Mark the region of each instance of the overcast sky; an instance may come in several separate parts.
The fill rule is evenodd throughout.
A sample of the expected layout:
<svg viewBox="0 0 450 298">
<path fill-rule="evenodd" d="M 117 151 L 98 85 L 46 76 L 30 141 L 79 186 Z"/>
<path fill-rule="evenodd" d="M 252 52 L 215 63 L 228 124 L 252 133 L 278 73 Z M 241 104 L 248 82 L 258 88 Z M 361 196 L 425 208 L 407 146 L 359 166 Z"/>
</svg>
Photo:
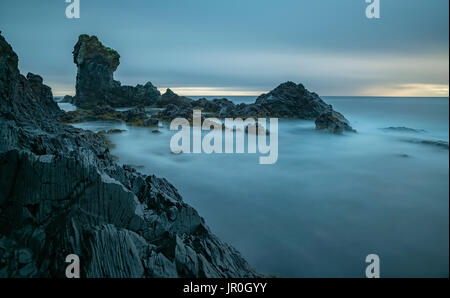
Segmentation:
<svg viewBox="0 0 450 298">
<path fill-rule="evenodd" d="M 449 72 L 449 0 L 381 0 L 381 18 L 377 20 L 365 18 L 365 0 L 134 0 L 130 1 L 98 0 L 81 0 L 81 19 L 67 19 L 65 15 L 65 0 L 0 0 L 0 29 L 18 54 L 22 73 L 32 72 L 40 74 L 57 95 L 72 94 L 74 90 L 76 71 L 71 52 L 79 34 L 96 34 L 104 44 L 117 50 L 121 56 L 121 63 L 114 76 L 124 84 L 134 85 L 148 81 L 161 88 L 170 87 L 186 95 L 210 95 L 253 94 L 272 89 L 282 82 L 288 80 L 304 83 L 307 88 L 322 95 L 444 96 L 448 96 Z"/>
</svg>

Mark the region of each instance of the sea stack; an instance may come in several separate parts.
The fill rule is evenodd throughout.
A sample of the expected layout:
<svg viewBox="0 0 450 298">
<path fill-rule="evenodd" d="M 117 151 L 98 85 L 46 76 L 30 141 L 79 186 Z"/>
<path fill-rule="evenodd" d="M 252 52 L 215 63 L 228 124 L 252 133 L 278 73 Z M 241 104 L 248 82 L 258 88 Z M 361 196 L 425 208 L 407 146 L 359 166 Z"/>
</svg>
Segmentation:
<svg viewBox="0 0 450 298">
<path fill-rule="evenodd" d="M 73 50 L 73 56 L 74 62 L 77 66 L 76 90 L 76 94 L 73 101 L 78 107 L 87 108 L 102 105 L 108 105 L 112 107 L 118 107 L 142 105 L 146 106 L 151 105 L 159 99 L 160 93 L 152 83 L 148 82 L 144 85 L 137 85 L 136 87 L 126 86 L 122 86 L 120 82 L 115 80 L 113 75 L 120 63 L 120 56 L 118 52 L 110 48 L 103 45 L 96 36 L 91 36 L 84 34 L 79 36 L 79 38 Z"/>
</svg>

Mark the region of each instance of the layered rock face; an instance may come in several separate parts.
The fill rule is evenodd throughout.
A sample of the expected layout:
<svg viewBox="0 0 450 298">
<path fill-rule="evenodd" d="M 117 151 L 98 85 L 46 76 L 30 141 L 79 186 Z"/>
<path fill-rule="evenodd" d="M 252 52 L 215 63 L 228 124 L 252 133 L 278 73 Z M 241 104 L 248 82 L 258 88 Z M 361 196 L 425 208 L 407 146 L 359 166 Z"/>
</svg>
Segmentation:
<svg viewBox="0 0 450 298">
<path fill-rule="evenodd" d="M 256 277 L 257 275 L 235 249 L 220 240 L 210 232 L 204 221 L 193 208 L 186 204 L 176 189 L 165 179 L 140 174 L 130 167 L 115 164 L 104 141 L 96 134 L 60 124 L 65 115 L 51 99 L 51 90 L 42 83 L 42 78 L 35 75 L 21 76 L 17 67 L 18 57 L 0 34 L 0 277 L 65 277 L 65 259 L 68 254 L 76 254 L 80 256 L 82 277 Z M 113 54 L 108 63 L 113 67 L 117 61 Z"/>
<path fill-rule="evenodd" d="M 96 36 L 80 35 L 73 52 L 74 61 L 78 69 L 76 81 L 76 95 L 73 100 L 74 104 L 80 107 L 93 107 L 101 105 L 109 105 L 113 107 L 120 107 L 138 105 L 152 105 L 160 96 L 160 92 L 149 82 L 144 85 L 137 85 L 136 87 L 126 86 L 121 86 L 120 82 L 114 80 L 113 75 L 120 63 L 120 55 L 114 50 L 103 45 Z"/>
</svg>

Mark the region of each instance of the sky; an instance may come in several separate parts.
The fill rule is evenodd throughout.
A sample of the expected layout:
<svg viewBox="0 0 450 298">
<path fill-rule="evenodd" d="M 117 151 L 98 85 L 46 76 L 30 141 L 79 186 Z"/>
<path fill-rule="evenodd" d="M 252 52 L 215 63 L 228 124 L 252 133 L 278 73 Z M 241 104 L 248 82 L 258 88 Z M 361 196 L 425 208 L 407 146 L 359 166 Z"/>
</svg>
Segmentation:
<svg viewBox="0 0 450 298">
<path fill-rule="evenodd" d="M 0 0 L 0 30 L 19 56 L 21 73 L 33 72 L 41 75 L 56 95 L 74 94 L 76 71 L 71 52 L 80 34 L 96 35 L 104 44 L 117 50 L 121 56 L 121 63 L 114 75 L 116 79 L 127 85 L 142 84 L 149 81 L 162 90 L 169 87 L 183 95 L 256 95 L 267 91 L 288 80 L 303 84 L 310 90 L 325 96 L 449 96 L 449 0 L 380 0 L 380 19 L 367 19 L 365 11 L 368 4 L 363 0 L 124 0 L 80 0 L 80 19 L 68 19 L 65 14 L 66 0 Z"/>
</svg>

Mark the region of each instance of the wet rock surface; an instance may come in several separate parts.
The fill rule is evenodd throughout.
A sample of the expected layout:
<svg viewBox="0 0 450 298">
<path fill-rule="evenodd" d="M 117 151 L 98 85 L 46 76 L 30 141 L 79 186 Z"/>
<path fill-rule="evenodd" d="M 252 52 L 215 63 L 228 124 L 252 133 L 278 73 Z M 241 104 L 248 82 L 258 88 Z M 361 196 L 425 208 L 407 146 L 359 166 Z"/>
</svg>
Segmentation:
<svg viewBox="0 0 450 298">
<path fill-rule="evenodd" d="M 98 106 L 91 109 L 78 109 L 74 111 L 67 112 L 62 121 L 66 123 L 78 123 L 87 121 L 108 120 L 113 120 L 122 121 L 130 125 L 138 126 L 151 127 L 158 126 L 159 120 L 148 115 L 143 106 L 139 106 L 126 111 L 117 111 L 109 106 Z"/>
<path fill-rule="evenodd" d="M 355 130 L 350 126 L 349 122 L 343 115 L 338 112 L 331 110 L 327 110 L 318 117 L 315 122 L 317 130 L 322 130 L 334 134 L 342 134 L 345 132 L 355 132 Z"/>
<path fill-rule="evenodd" d="M 203 220 L 193 208 L 186 204 L 174 186 L 164 179 L 140 174 L 133 168 L 115 164 L 104 141 L 99 135 L 59 123 L 67 116 L 50 97 L 51 91 L 37 75 L 22 76 L 18 71 L 18 57 L 4 38 L 0 36 L 0 277 L 63 277 L 67 265 L 64 261 L 68 254 L 77 254 L 81 258 L 81 277 L 254 277 L 258 274 L 252 269 L 236 250 L 213 235 Z M 99 46 L 94 40 L 93 44 L 81 45 L 77 50 L 76 61 L 80 66 L 88 68 L 101 65 L 100 70 L 109 80 L 109 72 L 118 66 L 118 56 L 108 50 L 100 57 L 91 54 L 91 48 Z"/>
</svg>

